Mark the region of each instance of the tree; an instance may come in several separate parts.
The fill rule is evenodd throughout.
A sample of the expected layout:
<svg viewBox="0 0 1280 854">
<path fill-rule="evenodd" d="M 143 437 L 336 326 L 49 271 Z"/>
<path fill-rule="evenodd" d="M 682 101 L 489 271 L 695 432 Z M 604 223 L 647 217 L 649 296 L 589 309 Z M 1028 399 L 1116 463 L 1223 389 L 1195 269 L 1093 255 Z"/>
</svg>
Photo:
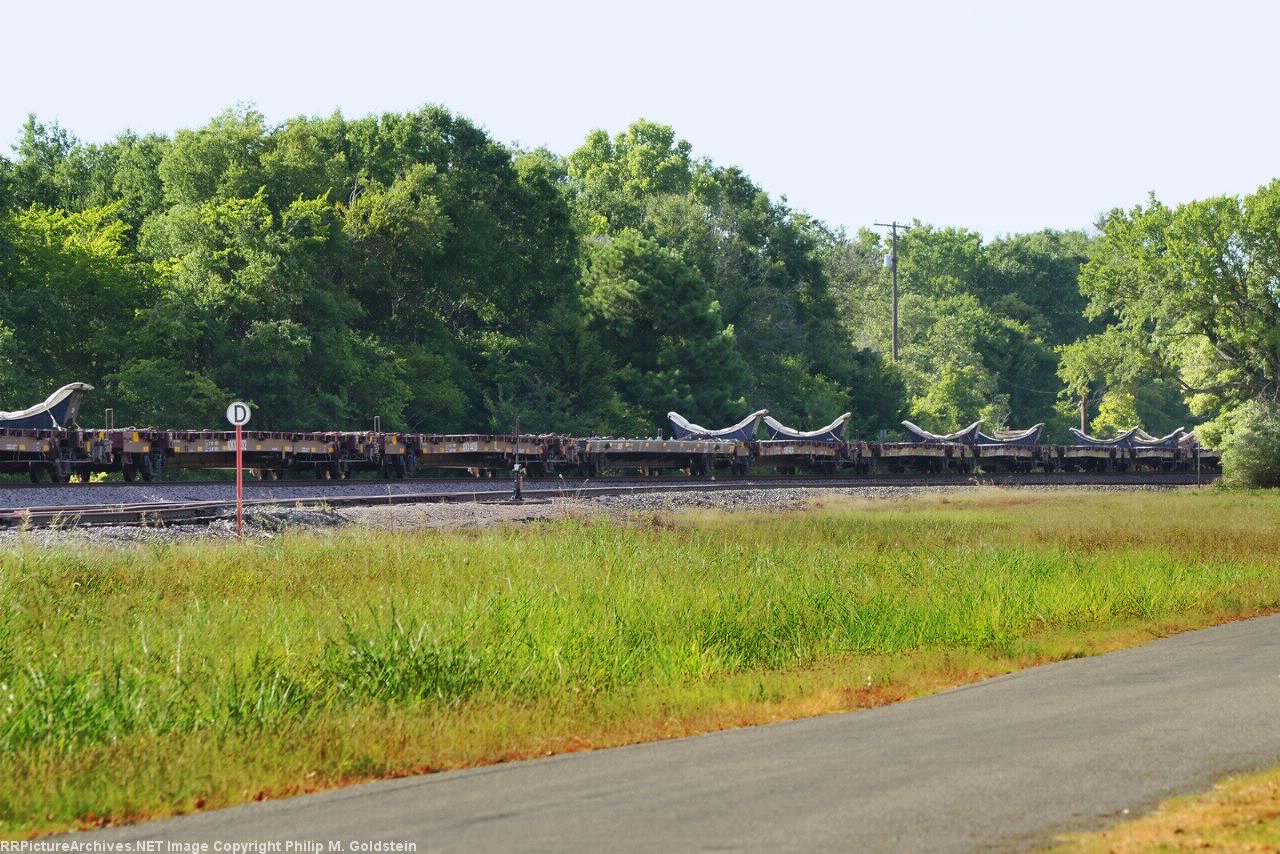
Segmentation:
<svg viewBox="0 0 1280 854">
<path fill-rule="evenodd" d="M 668 126 L 641 119 L 611 140 L 602 129 L 589 134 L 584 144 L 568 157 L 568 174 L 575 182 L 581 201 L 579 208 L 586 215 L 583 220 L 590 232 L 599 233 L 628 228 L 637 228 L 643 223 L 644 200 L 664 195 L 682 195 L 688 192 L 692 176 L 689 141 L 676 139 L 674 131 Z"/>
<path fill-rule="evenodd" d="M 618 364 L 618 382 L 623 401 L 644 415 L 649 423 L 660 423 L 668 410 L 677 409 L 692 417 L 718 421 L 740 416 L 746 402 L 734 392 L 743 386 L 745 368 L 738 354 L 733 329 L 722 324 L 718 307 L 699 272 L 684 263 L 679 255 L 628 229 L 613 237 L 591 241 L 584 280 L 586 308 L 592 324 Z"/>
<path fill-rule="evenodd" d="M 300 196 L 308 198 L 328 198 L 335 201 L 348 201 L 356 187 L 357 168 L 352 162 L 347 123 L 339 111 L 322 118 L 298 116 L 271 130 L 264 142 L 259 158 L 262 178 L 274 210 L 278 210 Z"/>
<path fill-rule="evenodd" d="M 613 381 L 617 364 L 600 337 L 588 324 L 581 305 L 575 301 L 565 300 L 551 307 L 522 348 L 515 386 L 521 425 L 531 430 L 586 435 L 634 434 L 651 428 L 648 422 L 631 422 Z"/>
<path fill-rule="evenodd" d="M 983 282 L 988 275 L 984 243 L 980 234 L 961 228 L 939 228 L 916 221 L 910 230 L 904 233 L 899 239 L 899 266 L 903 292 L 937 299 L 969 294 L 980 296 Z"/>
<path fill-rule="evenodd" d="M 1152 198 L 1146 208 L 1110 212 L 1092 260 L 1082 268 L 1081 289 L 1089 297 L 1088 316 L 1112 320 L 1107 330 L 1071 346 L 1064 355 L 1070 381 L 1078 387 L 1094 376 L 1120 385 L 1140 371 L 1175 380 L 1194 413 L 1208 416 L 1253 399 L 1276 400 L 1280 395 L 1280 267 L 1280 181 L 1275 181 L 1244 198 L 1222 196 L 1169 208 Z"/>
<path fill-rule="evenodd" d="M 1225 481 L 1231 485 L 1247 487 L 1280 487 L 1280 406 L 1269 400 L 1251 400 L 1236 409 L 1231 417 L 1233 422 L 1222 446 L 1222 462 Z"/>
<path fill-rule="evenodd" d="M 731 397 L 767 408 L 793 423 L 825 422 L 846 409 L 871 412 L 858 397 L 877 398 L 884 389 L 900 388 L 880 372 L 884 363 L 852 356 L 821 253 L 832 237 L 824 225 L 774 200 L 739 169 L 693 158 L 688 141 L 679 140 L 670 127 L 640 120 L 612 139 L 602 131 L 595 132 L 568 159 L 568 176 L 576 226 L 588 238 L 616 238 L 633 231 L 676 255 L 702 277 L 724 327 L 733 329 L 735 348 L 745 368 Z M 619 371 L 629 370 L 625 359 L 620 360 Z M 854 393 L 854 382 L 864 385 Z"/>
<path fill-rule="evenodd" d="M 948 432 L 984 417 L 994 426 L 1020 426 L 1058 420 L 1053 407 L 1057 392 L 1056 383 L 1049 381 L 1055 366 L 1054 352 L 1031 334 L 1027 325 L 995 313 L 972 294 L 937 297 L 909 293 L 902 300 L 903 327 L 900 366 L 910 396 L 912 419 L 928 421 L 940 432 Z"/>
<path fill-rule="evenodd" d="M 260 158 L 268 145 L 268 132 L 263 115 L 253 108 L 243 105 L 225 112 L 198 131 L 183 130 L 178 132 L 172 146 L 165 153 L 158 167 L 166 202 L 172 205 L 196 205 L 216 198 L 251 198 L 266 184 Z"/>
<path fill-rule="evenodd" d="M 437 195 L 437 178 L 435 168 L 427 164 L 416 164 L 388 188 L 373 179 L 366 179 L 361 191 L 344 211 L 343 226 L 345 233 L 362 252 L 365 259 L 359 285 L 362 301 L 383 329 L 400 340 L 414 340 L 414 328 L 422 316 L 439 317 L 446 309 L 429 273 L 430 267 L 444 251 L 444 242 L 453 227 Z"/>
<path fill-rule="evenodd" d="M 13 331 L 0 322 L 0 402 L 9 403 L 16 385 L 15 344 L 15 338 Z"/>
<path fill-rule="evenodd" d="M 1049 232 L 1011 237 L 986 245 L 979 234 L 962 229 L 938 228 L 917 222 L 900 241 L 900 375 L 911 401 L 910 413 L 919 420 L 939 419 L 938 430 L 951 430 L 984 416 L 994 426 L 1007 423 L 1015 427 L 1045 421 L 1051 435 L 1065 436 L 1066 420 L 1054 405 L 1062 384 L 1055 374 L 1058 358 L 1052 346 L 1068 334 L 1061 319 L 1069 310 L 1057 306 L 1076 292 L 1074 273 L 1089 242 L 1082 234 Z M 882 236 L 864 230 L 851 238 L 841 233 L 822 241 L 821 259 L 848 338 L 885 356 L 891 351 L 892 321 L 889 274 L 884 265 L 886 250 Z"/>
<path fill-rule="evenodd" d="M 827 277 L 839 320 L 845 331 L 845 337 L 859 347 L 870 349 L 883 355 L 891 351 L 892 314 L 890 272 L 885 263 L 887 250 L 878 234 L 866 229 L 862 229 L 852 238 L 842 232 L 832 232 L 819 244 L 819 257 Z"/>
<path fill-rule="evenodd" d="M 945 362 L 933 382 L 911 401 L 911 413 L 913 419 L 934 430 L 949 432 L 985 416 L 1000 413 L 989 410 L 995 395 L 994 380 L 979 365 Z"/>
<path fill-rule="evenodd" d="M 220 387 L 206 375 L 186 369 L 171 358 L 160 357 L 127 359 L 119 370 L 107 376 L 102 390 L 114 406 L 117 421 L 120 425 L 193 428 L 213 428 L 219 424 L 228 402 L 236 396 L 233 392 Z"/>
<path fill-rule="evenodd" d="M 18 144 L 14 148 L 17 155 L 16 161 L 9 167 L 10 175 L 8 182 L 14 197 L 13 207 L 24 208 L 36 204 L 49 208 L 61 207 L 70 195 L 80 189 L 75 186 L 75 175 L 69 175 L 66 165 L 77 143 L 76 138 L 56 122 L 48 124 L 39 121 L 34 114 L 30 114 L 24 124 Z"/>
<path fill-rule="evenodd" d="M 402 427 L 408 389 L 394 354 L 375 337 L 351 328 L 360 308 L 342 286 L 345 242 L 335 208 L 325 200 L 296 200 L 276 220 L 262 190 L 250 199 L 214 199 L 198 205 L 179 205 L 148 221 L 140 248 L 154 259 L 160 285 L 154 305 L 144 312 L 135 339 L 135 352 L 145 359 L 158 359 L 187 375 L 198 376 L 255 404 L 261 410 L 263 426 L 303 429 L 368 420 L 373 414 L 381 414 L 389 427 Z"/>
<path fill-rule="evenodd" d="M 98 194 L 90 199 L 90 204 L 118 203 L 120 219 L 130 226 L 129 242 L 132 247 L 143 223 L 147 217 L 162 210 L 164 205 L 164 188 L 159 172 L 159 167 L 171 145 L 170 140 L 155 134 L 140 136 L 126 131 L 105 148 L 99 168 L 102 173 Z"/>
<path fill-rule="evenodd" d="M 595 131 L 569 156 L 503 147 L 472 122 L 438 106 L 356 119 L 300 116 L 273 126 L 251 106 L 238 106 L 172 139 L 126 132 L 104 144 L 83 144 L 57 125 L 28 119 L 13 162 L 0 159 L 0 325 L 10 331 L 8 380 L 23 397 L 47 390 L 51 371 L 100 383 L 98 398 L 145 422 L 212 418 L 212 400 L 231 393 L 255 402 L 268 426 L 363 425 L 375 413 L 388 425 L 426 430 L 507 429 L 516 414 L 536 428 L 649 433 L 672 407 L 704 421 L 726 421 L 760 405 L 801 428 L 852 410 L 854 431 L 875 432 L 910 411 L 920 419 L 959 420 L 981 415 L 1019 425 L 1053 418 L 1055 352 L 1088 326 L 1078 319 L 1074 273 L 1093 249 L 1084 234 L 1049 232 L 985 242 L 974 232 L 917 225 L 903 243 L 903 359 L 887 364 L 890 308 L 882 238 L 867 231 L 848 237 L 771 196 L 740 169 L 697 158 L 671 127 L 640 119 L 615 136 Z M 1157 360 L 1116 329 L 1062 353 L 1062 378 L 1100 398 L 1103 382 L 1135 388 L 1137 412 L 1151 424 L 1178 417 L 1166 384 L 1152 379 Z M 1120 360 L 1126 373 L 1099 380 L 1096 369 Z M 168 385 L 188 403 L 148 400 Z"/>
<path fill-rule="evenodd" d="M 1079 270 L 1088 259 L 1092 249 L 1090 239 L 1082 232 L 1045 230 L 1036 233 L 1011 236 L 993 241 L 984 248 L 984 271 L 978 284 L 978 294 L 981 300 L 995 312 L 1027 325 L 1031 334 L 1047 344 L 1055 346 L 1069 343 L 1089 333 L 1098 331 L 1098 324 L 1091 324 L 1083 314 L 1087 301 L 1078 286 Z"/>
<path fill-rule="evenodd" d="M 0 324 L 14 336 L 9 346 L 11 393 L 16 400 L 36 401 L 66 382 L 83 381 L 98 384 L 116 365 L 123 330 L 129 329 L 135 306 L 147 301 L 151 283 L 146 268 L 129 255 L 126 244 L 127 227 L 117 219 L 114 205 L 75 213 L 35 205 L 25 210 L 0 215 Z"/>
<path fill-rule="evenodd" d="M 1091 434 L 1098 436 L 1116 435 L 1131 428 L 1143 426 L 1137 411 L 1136 398 L 1132 391 L 1120 388 L 1108 390 L 1103 397 L 1097 414 L 1092 423 Z"/>
</svg>

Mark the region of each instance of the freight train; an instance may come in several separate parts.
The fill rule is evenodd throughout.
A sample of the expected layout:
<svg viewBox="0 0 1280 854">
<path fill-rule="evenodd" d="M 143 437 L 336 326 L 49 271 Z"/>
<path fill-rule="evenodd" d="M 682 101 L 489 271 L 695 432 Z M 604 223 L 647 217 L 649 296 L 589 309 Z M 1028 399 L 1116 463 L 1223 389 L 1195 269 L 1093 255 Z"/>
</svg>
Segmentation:
<svg viewBox="0 0 1280 854">
<path fill-rule="evenodd" d="M 805 472 L 871 477 L 878 474 L 1091 471 L 1096 472 L 1217 470 L 1219 454 L 1201 447 L 1183 430 L 1156 438 L 1135 427 L 1112 439 L 1099 439 L 1075 430 L 1076 444 L 1042 444 L 1043 424 L 1021 431 L 983 431 L 981 421 L 951 434 L 935 434 L 903 421 L 912 442 L 869 442 L 845 439 L 848 412 L 824 427 L 805 432 L 788 427 L 759 409 L 731 427 L 710 430 L 669 412 L 671 438 L 638 439 L 537 434 L 442 434 L 372 431 L 285 432 L 245 430 L 242 437 L 244 466 L 265 481 L 297 476 L 341 480 L 363 472 L 398 480 L 421 473 L 452 470 L 490 477 L 519 465 L 533 478 L 561 473 L 593 478 L 609 473 L 655 475 L 677 470 L 692 476 L 743 475 L 762 468 L 789 474 Z M 233 431 L 80 428 L 75 424 L 80 402 L 92 386 L 77 383 L 62 387 L 41 404 L 16 412 L 0 412 L 0 473 L 29 475 L 32 482 L 88 481 L 97 473 L 120 474 L 125 481 L 149 481 L 166 472 L 235 468 L 236 442 Z"/>
</svg>

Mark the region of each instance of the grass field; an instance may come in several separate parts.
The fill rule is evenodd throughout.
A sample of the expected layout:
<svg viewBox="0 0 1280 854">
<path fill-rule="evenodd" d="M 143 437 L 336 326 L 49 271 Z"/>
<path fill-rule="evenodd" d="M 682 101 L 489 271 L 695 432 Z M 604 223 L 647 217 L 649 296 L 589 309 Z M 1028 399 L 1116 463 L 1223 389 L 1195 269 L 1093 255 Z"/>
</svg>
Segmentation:
<svg viewBox="0 0 1280 854">
<path fill-rule="evenodd" d="M 1211 491 L 1077 494 L 986 491 L 961 498 L 864 503 L 835 500 L 806 513 L 651 516 L 632 524 L 574 521 L 471 532 L 295 534 L 253 543 L 50 549 L 25 546 L 0 553 L 0 780 L 0 831 L 11 834 L 135 819 L 323 788 L 357 780 L 616 744 L 882 703 L 1031 664 L 1132 645 L 1162 634 L 1280 608 L 1280 497 Z"/>
</svg>

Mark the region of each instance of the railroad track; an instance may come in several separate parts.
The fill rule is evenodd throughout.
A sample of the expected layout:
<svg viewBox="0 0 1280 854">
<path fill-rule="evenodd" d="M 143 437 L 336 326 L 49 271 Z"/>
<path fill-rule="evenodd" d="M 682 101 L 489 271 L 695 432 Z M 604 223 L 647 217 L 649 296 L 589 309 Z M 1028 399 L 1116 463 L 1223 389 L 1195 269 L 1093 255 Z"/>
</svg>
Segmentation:
<svg viewBox="0 0 1280 854">
<path fill-rule="evenodd" d="M 1179 477 L 1194 485 L 1198 476 L 1192 472 L 1151 472 L 1105 473 L 1086 472 L 953 474 L 937 475 L 852 474 L 817 477 L 798 477 L 791 475 L 739 476 L 723 475 L 713 478 L 678 476 L 616 476 L 585 478 L 578 474 L 542 478 L 525 477 L 525 484 L 561 484 L 570 489 L 593 482 L 597 485 L 631 484 L 678 485 L 734 482 L 754 485 L 783 484 L 790 486 L 821 485 L 884 485 L 888 486 L 958 484 L 1022 485 L 1032 483 L 1071 485 L 1167 483 L 1184 486 Z M 245 490 L 300 489 L 352 489 L 424 487 L 478 487 L 466 491 L 481 492 L 511 490 L 510 478 L 445 477 L 390 479 L 373 476 L 336 480 L 302 478 L 286 480 L 259 480 L 246 478 L 243 483 Z M 0 481 L 0 490 L 47 492 L 57 494 L 83 489 L 159 490 L 185 488 L 217 488 L 234 489 L 234 479 L 210 479 L 182 480 L 158 478 L 151 481 L 126 482 L 121 480 L 88 483 L 72 482 L 62 484 L 32 483 L 27 480 Z M 1206 470 L 1201 477 L 1202 482 L 1210 482 L 1219 476 L 1216 470 Z"/>
<path fill-rule="evenodd" d="M 234 479 L 171 480 L 158 477 L 150 481 L 136 480 L 130 483 L 121 479 L 86 483 L 73 480 L 63 484 L 35 483 L 14 477 L 11 481 L 0 480 L 0 489 L 17 491 L 40 490 L 64 491 L 70 489 L 108 489 L 112 488 L 139 489 L 150 487 L 197 487 L 220 486 L 234 488 Z M 405 480 L 390 480 L 376 476 L 329 480 L 313 478 L 303 478 L 284 480 L 258 480 L 247 476 L 243 482 L 245 489 L 302 488 L 325 486 L 420 483 L 433 484 L 502 483 L 503 479 L 467 477 L 447 478 L 412 478 Z M 629 480 L 634 478 L 609 478 L 609 480 Z M 580 479 L 576 474 L 573 479 Z"/>
<path fill-rule="evenodd" d="M 1123 474 L 1055 473 L 990 475 L 984 476 L 787 478 L 661 481 L 652 479 L 565 486 L 551 480 L 527 481 L 522 498 L 534 502 L 568 498 L 583 499 L 618 495 L 795 488 L 811 489 L 932 487 L 941 486 L 1193 486 L 1213 480 L 1209 477 L 1198 479 L 1194 473 L 1143 473 Z M 165 526 L 187 524 L 205 524 L 234 517 L 235 502 L 234 498 L 215 500 L 18 507 L 0 511 L 0 527 L 93 527 L 115 525 Z M 467 490 L 392 492 L 385 494 L 299 496 L 245 499 L 246 509 L 287 506 L 308 509 L 423 503 L 512 503 L 511 486 L 492 480 L 488 488 Z M 442 481 L 421 481 L 424 486 Z M 472 478 L 462 482 L 476 484 Z"/>
</svg>

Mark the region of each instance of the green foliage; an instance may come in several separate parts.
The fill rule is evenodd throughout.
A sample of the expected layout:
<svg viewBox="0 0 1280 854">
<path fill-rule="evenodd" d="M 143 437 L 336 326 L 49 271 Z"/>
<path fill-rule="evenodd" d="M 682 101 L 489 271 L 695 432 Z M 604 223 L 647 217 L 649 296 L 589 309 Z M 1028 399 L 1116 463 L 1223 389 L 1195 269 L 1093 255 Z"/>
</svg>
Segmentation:
<svg viewBox="0 0 1280 854">
<path fill-rule="evenodd" d="M 1152 379 L 1138 386 L 1135 391 L 1135 403 L 1138 421 L 1147 431 L 1159 436 L 1167 434 L 1178 428 L 1186 428 L 1195 424 L 1196 420 L 1184 402 L 1176 383 L 1167 379 Z"/>
<path fill-rule="evenodd" d="M 702 339 L 724 359 L 743 362 L 746 369 L 727 378 L 736 385 L 731 410 L 711 420 L 740 417 L 746 407 L 765 407 L 784 420 L 799 424 L 824 424 L 846 409 L 855 412 L 857 425 L 900 411 L 903 391 L 894 377 L 887 375 L 882 362 L 852 347 L 840 320 L 821 254 L 832 238 L 823 225 L 774 201 L 737 168 L 723 168 L 692 157 L 690 146 L 667 127 L 642 120 L 612 139 L 598 130 L 567 161 L 577 227 L 593 241 L 621 237 L 633 231 L 678 256 L 699 273 L 717 307 L 721 324 L 733 330 L 733 342 Z M 682 412 L 717 412 L 721 408 L 714 394 L 706 403 L 696 399 L 680 406 Z"/>
<path fill-rule="evenodd" d="M 962 229 L 940 229 L 917 222 L 899 241 L 901 374 L 909 394 L 912 419 L 946 432 L 985 417 L 992 425 L 1026 426 L 1046 421 L 1051 437 L 1065 438 L 1065 422 L 1054 402 L 1063 385 L 1054 374 L 1059 362 L 1053 346 L 1072 340 L 1080 325 L 1079 310 L 1084 302 L 1076 287 L 1076 271 L 1088 253 L 1089 240 L 1080 232 L 1047 232 L 1009 237 L 985 245 L 979 235 Z M 889 248 L 879 235 L 865 230 L 853 237 L 830 235 L 820 253 L 847 337 L 884 355 L 891 351 L 892 310 L 890 272 L 885 263 Z"/>
<path fill-rule="evenodd" d="M 937 299 L 975 293 L 985 272 L 985 251 L 981 235 L 964 229 L 935 227 L 918 222 L 899 239 L 899 268 L 905 289 L 916 295 Z"/>
<path fill-rule="evenodd" d="M 1221 446 L 1224 483 L 1245 487 L 1280 487 L 1280 406 L 1276 402 L 1254 400 L 1243 404 L 1230 419 L 1230 431 L 1222 440 Z"/>
<path fill-rule="evenodd" d="M 912 418 L 946 433 L 982 417 L 992 422 L 990 426 L 1010 424 L 1018 426 L 1045 420 L 1047 407 L 1053 402 L 1055 391 L 1038 388 L 1054 368 L 1051 350 L 1031 335 L 1026 325 L 998 314 L 967 293 L 931 298 L 913 294 L 903 300 L 903 312 L 912 318 L 909 334 L 902 335 L 902 364 L 908 387 L 914 391 L 911 407 Z"/>
<path fill-rule="evenodd" d="M 217 117 L 206 127 L 196 131 L 186 130 L 179 131 L 172 146 L 165 154 L 159 165 L 159 175 L 163 184 L 165 201 L 170 205 L 197 205 L 214 198 L 240 198 L 253 196 L 266 183 L 261 161 L 267 139 L 267 129 L 263 115 L 252 108 L 238 107 Z"/>
<path fill-rule="evenodd" d="M 72 212 L 36 206 L 0 215 L 0 324 L 14 337 L 7 347 L 10 381 L 7 392 L 24 406 L 41 399 L 63 383 L 84 379 L 95 383 L 117 363 L 120 335 L 130 327 L 134 306 L 146 300 L 151 290 L 147 270 L 128 254 L 125 243 L 127 227 L 117 219 L 115 206 Z"/>
<path fill-rule="evenodd" d="M 971 364 L 955 364 L 947 362 L 941 365 L 939 374 L 924 394 L 913 399 L 911 405 L 912 418 L 926 426 L 941 430 L 947 429 L 946 425 L 964 425 L 972 422 L 979 417 L 994 395 L 994 383 L 990 376 L 983 373 L 981 367 Z"/>
<path fill-rule="evenodd" d="M 993 241 L 985 249 L 984 269 L 980 278 L 979 291 L 983 301 L 997 313 L 1027 326 L 1029 333 L 1047 345 L 1054 346 L 1072 342 L 1097 328 L 1083 315 L 1087 300 L 1077 287 L 1080 268 L 1089 258 L 1092 250 L 1090 240 L 1083 232 L 1046 230 L 1036 233 L 1010 236 Z"/>
<path fill-rule="evenodd" d="M 172 138 L 126 132 L 103 144 L 84 144 L 58 125 L 29 117 L 0 173 L 0 376 L 6 405 L 23 406 L 64 382 L 83 379 L 99 386 L 95 406 L 114 406 L 144 424 L 205 417 L 217 395 L 240 395 L 258 404 L 261 425 L 281 428 L 358 427 L 380 414 L 389 426 L 427 430 L 506 429 L 518 418 L 535 429 L 651 434 L 670 408 L 710 423 L 726 423 L 759 406 L 800 428 L 820 424 L 849 409 L 855 433 L 872 434 L 908 415 L 940 431 L 980 418 L 1015 427 L 1046 421 L 1051 439 L 1064 439 L 1075 401 L 1085 394 L 1109 425 L 1119 393 L 1133 391 L 1133 416 L 1159 433 L 1220 414 L 1280 388 L 1279 180 L 1249 196 L 1112 212 L 1099 238 L 1049 230 L 986 242 L 974 232 L 917 223 L 901 237 L 901 361 L 891 365 L 889 278 L 882 235 L 834 231 L 764 191 L 739 169 L 699 159 L 671 127 L 642 119 L 613 136 L 597 130 L 565 158 L 546 150 L 512 151 L 470 121 L 439 107 L 348 120 L 339 113 L 272 124 L 243 104 Z M 187 402 L 158 400 L 162 379 Z"/>
<path fill-rule="evenodd" d="M 676 140 L 672 128 L 641 119 L 611 140 L 603 130 L 596 130 L 589 134 L 584 144 L 568 157 L 568 174 L 576 183 L 581 200 L 580 207 L 589 230 L 594 233 L 641 226 L 645 200 L 669 195 L 682 195 L 688 191 L 692 180 L 690 145 L 686 140 Z"/>
<path fill-rule="evenodd" d="M 0 322 L 0 389 L 11 390 L 15 385 L 16 378 L 15 361 L 16 356 L 15 345 L 15 337 L 12 330 Z"/>
<path fill-rule="evenodd" d="M 217 428 L 224 419 L 227 402 L 235 397 L 234 393 L 220 388 L 204 374 L 184 369 L 181 365 L 162 358 L 143 358 L 128 362 L 116 372 L 108 376 L 103 390 L 114 404 L 117 425 L 148 426 L 163 428 Z M 87 416 L 81 415 L 81 423 L 91 423 Z"/>
<path fill-rule="evenodd" d="M 1118 434 L 1131 428 L 1143 426 L 1138 414 L 1135 395 L 1130 391 L 1122 389 L 1110 389 L 1102 398 L 1097 415 L 1092 422 L 1091 434 L 1100 437 Z"/>
<path fill-rule="evenodd" d="M 13 194 L 13 207 L 22 208 L 38 205 L 48 208 L 69 207 L 80 190 L 73 154 L 76 149 L 77 139 L 57 123 L 43 124 L 33 114 L 28 116 L 15 149 L 16 159 L 8 168 L 9 176 L 7 182 Z"/>
<path fill-rule="evenodd" d="M 610 379 L 615 375 L 617 362 L 596 331 L 590 326 L 581 306 L 572 301 L 564 300 L 551 307 L 545 319 L 536 326 L 526 346 L 521 370 L 527 374 L 526 394 L 520 405 L 523 426 L 537 432 L 563 432 L 575 435 L 602 433 L 642 435 L 653 429 L 651 420 L 638 418 L 627 409 Z"/>
<path fill-rule="evenodd" d="M 733 398 L 734 388 L 740 388 L 745 370 L 735 346 L 734 330 L 722 324 L 718 306 L 699 272 L 685 263 L 674 250 L 665 249 L 631 229 L 625 229 L 613 238 L 601 237 L 591 242 L 583 278 L 587 315 L 618 367 L 618 387 L 624 403 L 647 416 L 648 423 L 660 423 L 667 411 L 675 409 L 702 420 L 727 421 L 740 414 L 747 402 Z"/>
<path fill-rule="evenodd" d="M 1194 420 L 1182 399 L 1176 384 L 1168 380 L 1148 379 L 1131 386 L 1113 386 L 1105 391 L 1096 402 L 1096 409 L 1090 420 L 1090 433 L 1099 436 L 1118 433 L 1135 426 L 1141 427 L 1155 435 L 1165 435 L 1180 427 L 1185 427 Z M 1078 406 L 1071 406 L 1071 416 L 1078 417 Z M 1220 437 L 1216 437 L 1215 442 L 1206 446 L 1216 448 Z"/>
<path fill-rule="evenodd" d="M 1140 371 L 1176 380 L 1192 412 L 1203 415 L 1221 411 L 1256 397 L 1274 396 L 1280 385 L 1280 296 L 1274 287 L 1280 263 L 1280 181 L 1274 181 L 1245 198 L 1225 196 L 1187 203 L 1171 209 L 1152 198 L 1146 208 L 1110 212 L 1092 260 L 1082 269 L 1081 290 L 1089 297 L 1088 316 L 1109 317 L 1114 321 L 1099 340 L 1090 337 L 1072 348 L 1084 351 L 1078 356 L 1068 351 L 1071 362 L 1069 381 L 1079 387 L 1092 378 L 1122 385 Z"/>
<path fill-rule="evenodd" d="M 438 107 L 362 118 L 297 117 L 272 127 L 255 108 L 241 105 L 171 139 L 127 132 L 104 144 L 84 144 L 60 127 L 30 117 L 15 148 L 17 159 L 0 161 L 5 213 L 0 213 L 0 324 L 11 332 L 4 395 L 19 406 L 74 378 L 97 384 L 95 400 L 142 424 L 208 424 L 220 396 L 240 396 L 257 404 L 262 427 L 364 426 L 375 413 L 389 426 L 425 430 L 508 429 L 517 417 L 534 429 L 651 435 L 671 407 L 714 423 L 737 418 L 749 407 L 766 406 L 800 426 L 823 422 L 848 409 L 868 428 L 900 414 L 905 396 L 899 378 L 872 352 L 851 347 L 821 255 L 831 239 L 824 226 L 772 199 L 739 170 L 696 159 L 670 127 L 641 119 L 615 137 L 597 131 L 566 159 L 544 150 L 512 152 L 467 120 Z"/>
<path fill-rule="evenodd" d="M 406 389 L 406 407 L 405 420 L 407 429 L 434 432 L 458 431 L 468 429 L 464 419 L 468 410 L 468 394 L 461 384 L 468 375 L 467 367 L 451 355 L 433 352 L 424 345 L 399 345 L 401 373 Z M 356 413 L 367 417 L 371 410 L 360 410 Z"/>
</svg>

